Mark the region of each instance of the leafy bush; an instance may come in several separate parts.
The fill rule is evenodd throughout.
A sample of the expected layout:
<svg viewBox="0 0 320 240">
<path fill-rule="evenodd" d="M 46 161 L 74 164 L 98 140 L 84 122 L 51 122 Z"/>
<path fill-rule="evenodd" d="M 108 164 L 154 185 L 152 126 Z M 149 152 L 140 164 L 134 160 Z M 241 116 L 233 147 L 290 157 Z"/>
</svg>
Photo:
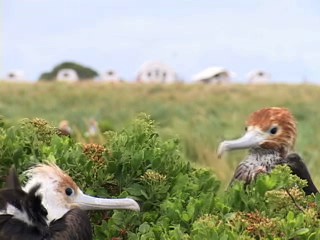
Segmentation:
<svg viewBox="0 0 320 240">
<path fill-rule="evenodd" d="M 43 119 L 24 120 L 6 128 L 0 128 L 0 157 L 1 161 L 0 176 L 2 181 L 10 166 L 14 163 L 20 173 L 36 163 L 44 161 L 54 162 L 71 175 L 80 188 L 89 194 L 106 197 L 132 197 L 141 204 L 141 212 L 120 211 L 96 212 L 90 213 L 94 227 L 95 239 L 237 239 L 320 239 L 318 211 L 320 200 L 319 196 L 305 196 L 301 189 L 306 183 L 290 173 L 290 169 L 285 166 L 278 167 L 269 175 L 260 175 L 256 182 L 244 188 L 242 183 L 237 183 L 230 189 L 218 192 L 220 183 L 210 170 L 194 167 L 182 157 L 178 139 L 163 140 L 159 135 L 154 122 L 143 113 L 122 131 L 106 133 L 106 141 L 103 145 L 97 144 L 80 144 L 71 138 L 58 136 L 56 129 Z"/>
<path fill-rule="evenodd" d="M 99 123 L 99 127 L 101 132 L 112 131 L 114 130 L 113 124 L 109 121 L 107 120 L 103 120 L 105 121 L 100 121 Z"/>
</svg>

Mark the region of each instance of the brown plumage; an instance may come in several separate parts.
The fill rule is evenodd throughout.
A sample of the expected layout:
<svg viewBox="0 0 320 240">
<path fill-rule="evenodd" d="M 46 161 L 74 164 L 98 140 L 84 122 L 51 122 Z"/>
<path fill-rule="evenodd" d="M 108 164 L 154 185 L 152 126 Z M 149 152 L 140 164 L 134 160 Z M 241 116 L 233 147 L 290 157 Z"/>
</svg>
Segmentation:
<svg viewBox="0 0 320 240">
<path fill-rule="evenodd" d="M 72 134 L 72 130 L 70 126 L 69 127 L 69 122 L 66 120 L 64 120 L 59 123 L 59 126 L 57 130 L 57 134 L 60 136 L 69 136 L 69 138 Z"/>
<path fill-rule="evenodd" d="M 292 173 L 296 175 L 300 178 L 307 181 L 307 186 L 303 187 L 303 190 L 307 196 L 308 195 L 315 194 L 319 192 L 312 179 L 308 169 L 300 155 L 296 153 L 289 153 L 291 154 L 287 155 L 282 164 L 286 164 L 291 169 Z"/>
<path fill-rule="evenodd" d="M 293 116 L 287 108 L 272 107 L 261 109 L 251 114 L 246 122 L 246 132 L 243 137 L 235 140 L 221 142 L 218 151 L 219 158 L 224 152 L 239 149 L 249 149 L 249 154 L 238 166 L 231 181 L 231 185 L 236 180 L 240 180 L 248 183 L 255 179 L 258 174 L 264 172 L 270 172 L 276 164 L 281 164 L 283 159 L 292 151 L 293 151 L 296 138 L 296 122 Z"/>
</svg>

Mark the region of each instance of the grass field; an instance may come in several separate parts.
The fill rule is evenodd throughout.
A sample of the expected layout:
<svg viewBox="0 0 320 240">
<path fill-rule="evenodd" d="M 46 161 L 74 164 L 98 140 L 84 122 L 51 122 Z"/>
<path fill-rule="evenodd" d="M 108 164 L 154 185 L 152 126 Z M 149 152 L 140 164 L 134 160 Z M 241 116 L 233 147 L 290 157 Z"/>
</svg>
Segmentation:
<svg viewBox="0 0 320 240">
<path fill-rule="evenodd" d="M 239 137 L 244 131 L 244 122 L 250 113 L 262 107 L 275 106 L 287 107 L 291 110 L 298 122 L 298 137 L 296 149 L 305 159 L 317 186 L 320 186 L 320 177 L 318 171 L 320 167 L 320 151 L 319 147 L 320 139 L 320 87 L 312 85 L 240 85 L 220 86 L 198 85 L 158 85 L 85 83 L 71 84 L 52 83 L 18 84 L 1 82 L 0 87 L 0 113 L 9 124 L 22 118 L 32 118 L 37 117 L 44 118 L 56 126 L 63 119 L 69 120 L 72 128 L 76 130 L 78 141 L 88 141 L 81 135 L 85 130 L 87 121 L 91 118 L 95 118 L 101 125 L 111 129 L 119 130 L 142 111 L 148 114 L 158 123 L 159 132 L 164 138 L 175 136 L 180 139 L 183 152 L 189 160 L 198 165 L 212 168 L 224 186 L 228 183 L 238 162 L 243 158 L 245 151 L 234 152 L 222 159 L 217 159 L 216 150 L 220 140 Z M 103 136 L 98 140 L 103 142 Z"/>
</svg>

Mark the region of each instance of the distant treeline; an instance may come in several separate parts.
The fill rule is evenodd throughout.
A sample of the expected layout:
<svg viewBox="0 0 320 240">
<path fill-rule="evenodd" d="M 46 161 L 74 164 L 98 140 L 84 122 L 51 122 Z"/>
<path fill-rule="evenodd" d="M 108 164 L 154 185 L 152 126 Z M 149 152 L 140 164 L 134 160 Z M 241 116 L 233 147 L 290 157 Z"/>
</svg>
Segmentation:
<svg viewBox="0 0 320 240">
<path fill-rule="evenodd" d="M 79 80 L 84 80 L 93 79 L 98 76 L 98 72 L 89 67 L 83 66 L 77 63 L 71 62 L 64 62 L 56 66 L 49 72 L 45 72 L 40 75 L 39 80 L 42 81 L 46 81 L 55 80 L 58 72 L 62 69 L 72 69 L 76 71 L 79 78 Z"/>
</svg>

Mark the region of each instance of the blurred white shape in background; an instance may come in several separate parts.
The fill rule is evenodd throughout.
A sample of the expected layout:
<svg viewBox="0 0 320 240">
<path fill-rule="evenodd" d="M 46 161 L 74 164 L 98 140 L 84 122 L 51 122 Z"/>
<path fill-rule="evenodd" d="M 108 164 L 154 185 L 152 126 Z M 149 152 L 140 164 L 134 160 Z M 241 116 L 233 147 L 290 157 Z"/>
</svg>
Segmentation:
<svg viewBox="0 0 320 240">
<path fill-rule="evenodd" d="M 163 63 L 154 61 L 155 62 L 145 62 L 140 68 L 137 75 L 137 82 L 146 83 L 173 83 L 178 82 L 178 79 L 175 71 L 169 66 Z"/>
<path fill-rule="evenodd" d="M 224 68 L 223 67 L 213 66 L 214 67 L 210 67 L 203 70 L 193 76 L 192 79 L 195 82 L 200 82 L 210 84 L 226 84 L 230 83 L 235 74 Z"/>
<path fill-rule="evenodd" d="M 252 70 L 254 71 L 250 71 L 247 75 L 247 79 L 249 84 L 268 84 L 271 80 L 271 74 L 268 73 L 268 72 L 261 70 Z"/>
<path fill-rule="evenodd" d="M 11 70 L 13 71 L 9 71 L 4 80 L 6 81 L 15 82 L 25 81 L 26 79 L 24 71 L 20 70 Z"/>
<path fill-rule="evenodd" d="M 79 79 L 77 72 L 73 69 L 62 69 L 58 71 L 56 78 L 57 81 L 70 82 L 77 82 Z"/>
</svg>

